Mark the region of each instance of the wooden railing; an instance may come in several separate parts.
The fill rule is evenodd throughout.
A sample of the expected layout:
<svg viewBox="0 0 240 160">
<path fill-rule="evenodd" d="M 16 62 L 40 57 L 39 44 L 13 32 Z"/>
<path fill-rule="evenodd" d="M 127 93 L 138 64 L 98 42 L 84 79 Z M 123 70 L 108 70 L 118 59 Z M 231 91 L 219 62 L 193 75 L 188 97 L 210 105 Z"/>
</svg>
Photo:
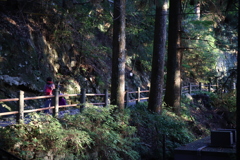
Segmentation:
<svg viewBox="0 0 240 160">
<path fill-rule="evenodd" d="M 191 94 L 195 92 L 203 91 L 210 92 L 211 92 L 218 89 L 218 86 L 217 85 L 213 85 L 209 83 L 207 84 L 200 83 L 198 84 L 193 84 L 189 83 L 187 86 L 183 86 L 181 89 L 181 93 L 184 94 L 188 93 Z"/>
<path fill-rule="evenodd" d="M 19 90 L 19 94 L 18 98 L 2 99 L 0 99 L 0 103 L 6 102 L 17 101 L 18 103 L 18 111 L 15 111 L 0 113 L 0 116 L 8 115 L 12 115 L 16 114 L 17 116 L 17 122 L 21 122 L 21 120 L 24 120 L 24 113 L 28 113 L 33 112 L 42 111 L 50 109 L 53 109 L 53 114 L 58 116 L 59 108 L 63 108 L 80 106 L 81 109 L 84 108 L 84 105 L 86 102 L 87 97 L 95 96 L 104 97 L 102 102 L 91 103 L 91 104 L 96 105 L 100 105 L 104 106 L 108 105 L 108 99 L 110 94 L 109 94 L 107 90 L 105 90 L 103 94 L 86 93 L 86 89 L 82 89 L 80 94 L 68 94 L 60 95 L 58 89 L 56 89 L 55 94 L 54 96 L 44 96 L 28 97 L 24 97 L 24 92 Z M 41 108 L 28 110 L 24 110 L 24 102 L 27 100 L 32 100 L 45 99 L 48 98 L 52 98 L 52 101 L 53 99 L 55 105 L 47 108 Z M 125 96 L 126 94 L 125 99 L 126 106 L 129 106 L 131 102 L 138 103 L 142 100 L 147 100 L 150 98 L 147 96 L 141 96 L 141 93 L 149 93 L 149 90 L 140 90 L 140 87 L 138 87 L 137 91 L 127 91 L 126 89 Z M 217 89 L 217 86 L 211 85 L 209 84 L 205 85 L 201 83 L 198 85 L 189 84 L 188 86 L 184 86 L 181 88 L 182 94 L 190 93 L 201 91 L 206 91 L 211 92 L 212 89 Z M 78 104 L 58 105 L 59 101 L 59 97 L 79 97 L 80 101 L 80 104 Z M 17 160 L 21 160 L 21 159 L 4 150 L 0 148 L 0 159 Z M 132 97 L 136 97 L 132 99 L 129 98 Z"/>
<path fill-rule="evenodd" d="M 24 120 L 24 114 L 27 113 L 42 111 L 46 110 L 53 109 L 53 114 L 54 116 L 58 116 L 59 112 L 59 108 L 63 108 L 80 106 L 80 110 L 85 107 L 87 97 L 95 96 L 102 97 L 105 99 L 101 102 L 90 103 L 90 104 L 95 105 L 99 105 L 104 106 L 108 105 L 109 94 L 107 90 L 103 91 L 105 92 L 101 94 L 90 93 L 86 93 L 86 89 L 82 89 L 80 94 L 68 94 L 60 95 L 58 89 L 55 90 L 55 95 L 49 96 L 24 97 L 24 91 L 19 91 L 19 95 L 18 98 L 2 99 L 0 99 L 0 103 L 5 102 L 17 101 L 18 103 L 17 107 L 17 111 L 13 111 L 0 113 L 0 116 L 11 115 L 17 115 L 16 118 L 17 122 L 20 122 L 20 120 Z M 137 91 L 127 91 L 126 89 L 125 100 L 126 106 L 130 106 L 128 105 L 132 102 L 137 103 L 143 100 L 148 100 L 149 96 L 142 96 L 141 93 L 149 93 L 149 90 L 140 90 L 140 87 L 138 87 Z M 53 99 L 54 105 L 46 108 L 41 108 L 26 110 L 24 109 L 24 105 L 25 101 L 29 100 L 46 99 L 51 97 L 52 101 Z M 190 94 L 197 91 L 206 91 L 210 92 L 212 88 L 213 89 L 214 85 L 210 85 L 210 84 L 205 85 L 201 83 L 198 85 L 189 84 L 188 86 L 183 86 L 182 89 L 182 94 L 190 93 L 188 94 Z M 59 97 L 79 97 L 80 103 L 78 104 L 74 103 L 76 104 L 59 105 Z M 134 99 L 130 99 L 131 94 L 133 94 L 131 97 L 135 97 Z"/>
</svg>

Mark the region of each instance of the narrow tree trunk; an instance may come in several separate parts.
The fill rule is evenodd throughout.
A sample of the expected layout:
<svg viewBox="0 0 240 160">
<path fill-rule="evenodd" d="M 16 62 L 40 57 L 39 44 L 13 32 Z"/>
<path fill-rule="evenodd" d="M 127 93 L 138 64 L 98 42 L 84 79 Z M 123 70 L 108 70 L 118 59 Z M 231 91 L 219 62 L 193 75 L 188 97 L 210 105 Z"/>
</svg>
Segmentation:
<svg viewBox="0 0 240 160">
<path fill-rule="evenodd" d="M 169 0 L 165 0 L 163 4 L 164 5 L 156 5 L 155 25 L 154 40 L 153 56 L 152 63 L 151 82 L 149 100 L 148 109 L 154 112 L 161 113 L 162 107 L 163 92 L 164 84 L 164 71 L 165 57 L 166 37 L 166 30 L 167 10 L 167 1 Z"/>
<path fill-rule="evenodd" d="M 180 31 L 179 33 L 180 27 L 180 7 L 181 1 L 179 0 L 170 0 L 169 17 L 169 24 L 168 45 L 168 52 L 167 69 L 167 73 L 166 90 L 164 99 L 167 105 L 173 107 L 173 109 L 178 115 L 180 106 L 181 86 L 181 76 L 180 72 L 181 60 L 181 51 L 177 49 L 180 47 Z"/>
<path fill-rule="evenodd" d="M 240 37 L 238 36 L 238 49 L 237 66 L 237 94 L 236 98 L 237 96 L 236 102 L 237 100 L 237 117 L 236 121 L 237 127 L 237 136 L 236 153 L 236 159 L 240 159 L 240 54 L 239 56 L 240 48 Z M 238 11 L 238 34 L 239 36 L 240 34 L 240 0 L 239 0 L 238 7 L 239 8 Z"/>
<path fill-rule="evenodd" d="M 111 90 L 111 104 L 116 105 L 121 109 L 124 109 L 124 105 L 125 87 L 125 63 L 126 59 L 125 46 L 125 10 L 126 0 L 115 0 L 114 3 L 114 10 L 113 31 L 113 51 L 112 56 L 113 54 L 112 61 L 112 69 Z"/>
<path fill-rule="evenodd" d="M 199 20 L 200 20 L 200 3 L 198 1 L 197 4 L 195 6 L 196 19 Z"/>
</svg>

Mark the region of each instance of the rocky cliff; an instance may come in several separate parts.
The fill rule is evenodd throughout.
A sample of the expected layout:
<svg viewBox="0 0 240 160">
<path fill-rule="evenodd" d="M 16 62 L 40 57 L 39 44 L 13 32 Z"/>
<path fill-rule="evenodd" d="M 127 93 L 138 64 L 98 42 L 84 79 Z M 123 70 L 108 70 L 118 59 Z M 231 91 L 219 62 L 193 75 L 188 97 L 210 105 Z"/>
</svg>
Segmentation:
<svg viewBox="0 0 240 160">
<path fill-rule="evenodd" d="M 10 98 L 17 97 L 17 91 L 24 90 L 26 96 L 33 95 L 41 95 L 45 80 L 49 76 L 53 77 L 55 82 L 60 82 L 66 93 L 79 93 L 81 87 L 88 87 L 93 92 L 100 92 L 105 88 L 109 88 L 110 84 L 111 70 L 111 25 L 109 24 L 107 32 L 103 32 L 98 28 L 94 28 L 88 29 L 85 23 L 87 23 L 83 16 L 83 11 L 72 4 L 72 1 L 67 0 L 63 1 L 46 0 L 34 1 L 10 0 L 0 2 L 0 89 L 0 98 Z M 127 86 L 135 87 L 129 82 L 134 82 L 137 86 L 141 85 L 145 87 L 148 82 L 148 75 L 143 78 L 139 76 L 135 76 L 135 80 L 127 82 Z M 126 74 L 131 70 L 127 65 Z M 129 80 L 127 76 L 127 81 Z"/>
</svg>

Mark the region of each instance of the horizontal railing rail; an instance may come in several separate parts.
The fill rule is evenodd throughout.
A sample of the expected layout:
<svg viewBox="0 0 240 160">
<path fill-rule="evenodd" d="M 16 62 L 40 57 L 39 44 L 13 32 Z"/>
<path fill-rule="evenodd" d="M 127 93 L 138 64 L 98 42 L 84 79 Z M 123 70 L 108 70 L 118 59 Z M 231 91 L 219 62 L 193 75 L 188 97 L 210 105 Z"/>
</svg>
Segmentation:
<svg viewBox="0 0 240 160">
<path fill-rule="evenodd" d="M 103 93 L 98 94 L 92 93 L 86 93 L 86 89 L 82 89 L 80 94 L 61 94 L 60 96 L 58 89 L 56 89 L 55 94 L 56 95 L 48 96 L 47 96 L 24 97 L 24 92 L 22 91 L 19 92 L 19 98 L 0 99 L 0 103 L 17 101 L 18 103 L 18 111 L 13 111 L 0 113 L 0 116 L 13 115 L 18 115 L 15 117 L 17 117 L 16 121 L 19 122 L 22 120 L 24 121 L 24 114 L 26 113 L 37 112 L 46 110 L 51 109 L 53 109 L 53 114 L 58 116 L 59 108 L 64 108 L 81 106 L 79 107 L 83 109 L 86 102 L 87 97 L 96 97 L 96 96 L 105 98 L 103 102 L 97 102 L 91 103 L 89 104 L 96 105 L 100 105 L 105 106 L 109 104 L 108 100 L 110 95 L 106 89 Z M 147 94 L 151 91 L 149 90 L 140 90 L 140 87 L 138 87 L 137 91 L 125 91 L 125 103 L 127 107 L 131 102 L 138 103 L 142 100 L 147 100 L 150 98 L 149 97 L 145 95 L 146 96 L 141 95 L 142 93 Z M 186 86 L 181 87 L 181 93 L 184 94 L 191 94 L 195 92 L 203 91 L 207 91 L 210 92 L 213 90 L 217 90 L 217 85 L 205 84 L 199 83 L 199 85 L 194 84 L 190 84 Z M 39 108 L 27 110 L 24 109 L 24 102 L 28 100 L 48 99 L 46 98 L 51 98 L 54 102 L 54 106 L 49 107 L 45 108 Z M 58 103 L 59 97 L 79 97 L 80 103 L 81 104 L 76 104 L 58 105 Z M 15 160 L 21 160 L 21 159 L 15 156 L 0 148 L 0 159 Z M 129 99 L 131 94 L 133 98 Z M 162 90 L 165 92 L 165 89 Z"/>
<path fill-rule="evenodd" d="M 58 89 L 56 89 L 55 94 L 55 95 L 46 96 L 24 97 L 24 91 L 19 91 L 19 95 L 18 98 L 0 99 L 0 103 L 7 102 L 15 101 L 18 102 L 18 107 L 17 111 L 13 111 L 0 113 L 0 116 L 13 115 L 17 115 L 16 118 L 16 122 L 20 122 L 20 120 L 24 120 L 24 114 L 26 113 L 37 112 L 46 110 L 53 109 L 53 115 L 56 116 L 59 114 L 59 108 L 63 108 L 74 107 L 80 106 L 80 109 L 84 108 L 86 103 L 88 103 L 94 105 L 98 105 L 105 106 L 109 104 L 109 100 L 108 100 L 110 95 L 108 92 L 108 90 L 104 90 L 104 93 L 97 93 L 99 94 L 91 93 L 86 93 L 86 89 L 82 89 L 80 94 L 61 94 L 60 96 Z M 125 91 L 125 103 L 128 107 L 131 102 L 138 103 L 143 100 L 145 101 L 149 99 L 148 94 L 151 90 L 141 90 L 139 86 L 137 90 L 138 91 Z M 45 108 L 28 109 L 28 110 L 24 109 L 24 105 L 25 101 L 29 100 L 48 99 L 51 98 L 55 105 Z M 182 94 L 186 94 L 187 93 L 192 94 L 193 92 L 202 91 L 206 91 L 211 92 L 211 90 L 217 87 L 216 85 L 206 84 L 199 83 L 199 85 L 194 84 L 190 84 L 186 86 L 181 87 L 182 93 Z M 75 97 L 79 99 L 81 102 L 76 104 L 59 105 L 59 97 Z M 92 102 L 87 102 L 87 97 L 102 97 L 104 101 Z M 141 95 L 144 94 L 146 95 Z"/>
</svg>

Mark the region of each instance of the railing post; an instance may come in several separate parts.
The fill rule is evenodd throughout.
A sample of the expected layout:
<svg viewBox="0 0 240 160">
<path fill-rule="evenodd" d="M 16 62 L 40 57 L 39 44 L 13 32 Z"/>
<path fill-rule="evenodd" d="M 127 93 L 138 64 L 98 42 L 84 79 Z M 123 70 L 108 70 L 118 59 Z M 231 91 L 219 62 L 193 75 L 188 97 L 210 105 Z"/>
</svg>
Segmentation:
<svg viewBox="0 0 240 160">
<path fill-rule="evenodd" d="M 202 91 L 202 84 L 203 83 L 199 82 L 199 91 Z"/>
<path fill-rule="evenodd" d="M 82 112 L 85 106 L 86 98 L 86 89 L 82 88 L 81 90 L 80 103 L 81 103 L 80 110 Z"/>
<path fill-rule="evenodd" d="M 234 81 L 233 84 L 232 89 L 235 90 L 236 88 L 236 83 Z"/>
<path fill-rule="evenodd" d="M 139 103 L 140 101 L 140 87 L 138 87 L 137 90 L 137 99 L 136 103 Z"/>
<path fill-rule="evenodd" d="M 59 111 L 59 89 L 58 86 L 55 90 L 54 104 L 55 107 L 53 113 L 54 116 L 58 117 Z"/>
<path fill-rule="evenodd" d="M 105 96 L 104 97 L 105 106 L 109 105 L 108 104 L 108 90 L 106 89 L 104 89 Z"/>
<path fill-rule="evenodd" d="M 149 102 L 150 92 L 150 86 L 148 86 L 148 95 L 147 93 L 148 97 L 147 101 Z M 163 91 L 162 89 L 162 93 L 163 95 Z"/>
<path fill-rule="evenodd" d="M 211 83 L 208 83 L 208 92 L 211 92 Z"/>
<path fill-rule="evenodd" d="M 188 92 L 191 96 L 192 88 L 191 83 L 189 83 L 188 86 Z"/>
<path fill-rule="evenodd" d="M 129 106 L 129 93 L 127 89 L 125 91 L 125 107 Z"/>
<path fill-rule="evenodd" d="M 18 112 L 19 112 L 17 116 L 17 123 L 22 123 L 23 122 L 24 124 L 24 91 L 21 91 L 20 89 L 19 94 L 19 99 L 18 103 L 19 101 L 18 108 Z"/>
</svg>

